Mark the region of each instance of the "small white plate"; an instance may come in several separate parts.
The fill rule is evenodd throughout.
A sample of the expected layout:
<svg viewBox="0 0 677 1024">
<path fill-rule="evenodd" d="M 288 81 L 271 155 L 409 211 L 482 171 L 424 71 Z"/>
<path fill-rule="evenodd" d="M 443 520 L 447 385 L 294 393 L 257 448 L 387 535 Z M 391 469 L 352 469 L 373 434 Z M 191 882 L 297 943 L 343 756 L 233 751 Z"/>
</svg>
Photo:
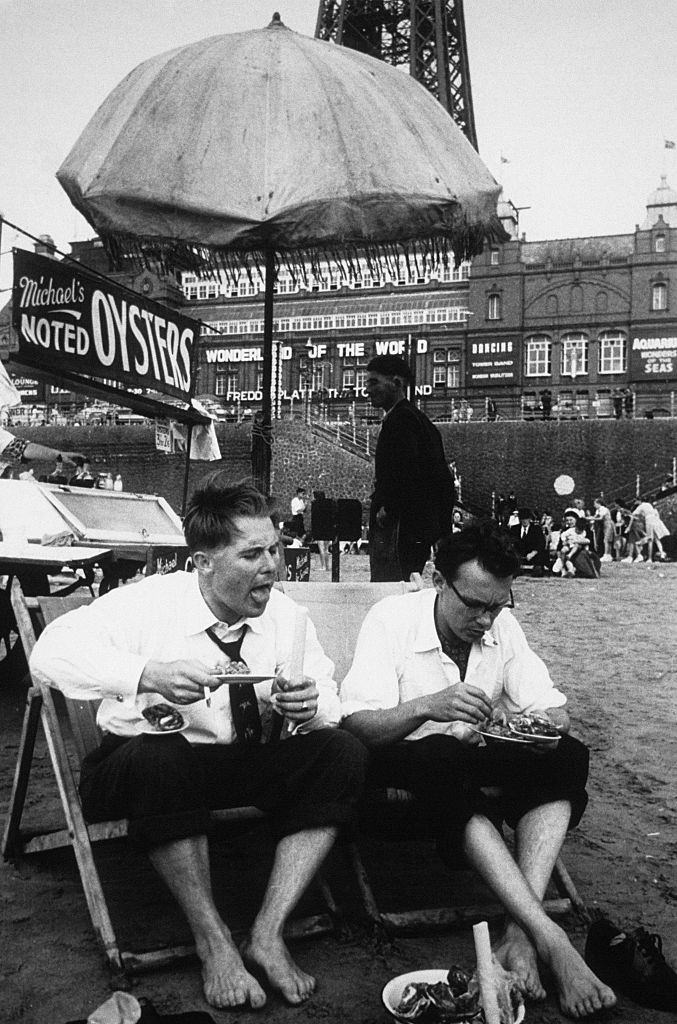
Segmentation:
<svg viewBox="0 0 677 1024">
<path fill-rule="evenodd" d="M 553 748 L 557 746 L 560 739 L 560 735 L 542 735 L 530 733 L 524 733 L 517 730 L 513 730 L 515 737 L 532 743 L 541 746 L 545 746 Z"/>
<path fill-rule="evenodd" d="M 171 735 L 183 732 L 188 728 L 188 722 L 186 722 L 184 717 L 184 722 L 180 727 L 168 729 L 161 729 L 154 727 L 151 723 L 144 719 L 139 728 L 141 733 L 151 735 Z"/>
<path fill-rule="evenodd" d="M 224 684 L 229 684 L 258 683 L 275 678 L 271 675 L 235 674 L 219 674 L 215 673 L 211 678 L 215 681 L 210 685 L 210 689 L 215 689 Z"/>
<path fill-rule="evenodd" d="M 448 969 L 432 969 L 409 972 L 391 979 L 382 990 L 382 1001 L 387 1011 L 397 1020 L 407 1024 L 411 1024 L 411 1019 L 398 1014 L 397 1010 L 406 986 L 413 983 L 422 982 L 433 984 L 446 981 L 448 974 Z M 522 1003 L 515 1019 L 515 1024 L 521 1024 L 525 1018 L 525 1007 Z"/>
<path fill-rule="evenodd" d="M 523 745 L 534 745 L 534 737 L 521 737 L 517 735 L 504 735 L 480 730 L 480 734 L 484 737 L 485 741 L 490 742 L 502 742 L 515 743 Z"/>
</svg>

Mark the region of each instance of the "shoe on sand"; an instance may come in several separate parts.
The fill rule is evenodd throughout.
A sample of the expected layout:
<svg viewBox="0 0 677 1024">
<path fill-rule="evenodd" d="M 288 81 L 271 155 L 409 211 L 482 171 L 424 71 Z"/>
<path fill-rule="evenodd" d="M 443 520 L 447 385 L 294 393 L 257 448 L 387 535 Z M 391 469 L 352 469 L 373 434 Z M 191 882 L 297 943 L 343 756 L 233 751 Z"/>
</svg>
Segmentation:
<svg viewBox="0 0 677 1024">
<path fill-rule="evenodd" d="M 623 558 L 620 561 L 625 564 L 630 564 L 634 561 L 633 560 L 632 556 L 627 556 Z"/>
<path fill-rule="evenodd" d="M 605 554 L 600 558 L 600 562 L 605 563 L 609 563 L 613 561 L 613 557 L 609 554 Z"/>
<path fill-rule="evenodd" d="M 677 1012 L 677 974 L 667 963 L 662 952 L 662 941 L 659 935 L 649 932 L 642 927 L 626 932 L 616 927 L 607 918 L 600 918 L 592 923 L 589 929 L 585 949 L 585 961 L 598 978 L 614 989 L 624 994 L 641 1006 L 666 1011 Z"/>
</svg>

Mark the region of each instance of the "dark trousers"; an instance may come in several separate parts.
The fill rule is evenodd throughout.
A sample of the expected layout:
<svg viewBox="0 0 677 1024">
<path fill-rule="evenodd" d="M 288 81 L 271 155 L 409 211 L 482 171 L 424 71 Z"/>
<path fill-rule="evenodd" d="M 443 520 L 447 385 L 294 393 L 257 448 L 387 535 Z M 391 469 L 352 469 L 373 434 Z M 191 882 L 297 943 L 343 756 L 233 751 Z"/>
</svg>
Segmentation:
<svg viewBox="0 0 677 1024">
<path fill-rule="evenodd" d="M 80 788 L 85 818 L 89 821 L 128 818 L 130 841 L 144 849 L 196 835 L 208 834 L 210 824 L 210 810 L 253 805 L 268 813 L 272 830 L 278 838 L 309 828 L 343 825 L 351 819 L 362 789 L 368 752 L 356 738 L 340 730 L 327 728 L 291 737 L 274 744 L 191 744 L 180 734 L 142 735 L 129 739 L 107 735 L 101 746 L 83 761 Z"/>
<path fill-rule="evenodd" d="M 397 519 L 388 519 L 382 524 L 375 522 L 370 525 L 369 541 L 370 577 L 372 582 L 409 581 L 412 572 L 422 572 L 430 553 L 431 543 L 421 538 L 410 535 L 400 527 Z"/>
<path fill-rule="evenodd" d="M 500 829 L 504 821 L 513 828 L 528 810 L 559 800 L 568 800 L 572 807 L 569 828 L 578 824 L 587 804 L 586 786 L 590 754 L 583 743 L 565 734 L 553 750 L 537 750 L 516 744 L 496 742 L 486 746 L 468 746 L 447 735 L 433 735 L 414 741 L 406 741 L 373 750 L 367 779 L 370 786 L 404 789 L 413 793 L 437 841 L 439 850 L 444 859 L 454 863 L 459 858 L 464 830 L 470 818 L 477 814 L 484 814 Z M 502 795 L 498 800 L 487 796 L 482 789 L 487 787 L 499 787 Z"/>
</svg>

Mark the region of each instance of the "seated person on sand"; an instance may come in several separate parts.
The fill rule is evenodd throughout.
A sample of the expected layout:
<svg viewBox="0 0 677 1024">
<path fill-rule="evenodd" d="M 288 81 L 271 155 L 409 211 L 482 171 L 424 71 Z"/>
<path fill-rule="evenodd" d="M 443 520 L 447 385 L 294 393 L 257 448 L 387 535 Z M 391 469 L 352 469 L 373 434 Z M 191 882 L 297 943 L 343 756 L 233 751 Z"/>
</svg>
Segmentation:
<svg viewBox="0 0 677 1024">
<path fill-rule="evenodd" d="M 30 662 L 34 677 L 76 699 L 102 699 L 98 714 L 104 741 L 82 764 L 80 791 L 87 821 L 128 817 L 129 839 L 145 852 L 183 910 L 195 938 L 207 1002 L 216 1007 L 261 1006 L 266 1002 L 265 980 L 292 1004 L 304 1002 L 315 989 L 315 979 L 295 965 L 281 937 L 284 924 L 333 843 L 338 828 L 349 819 L 361 791 L 367 752 L 353 736 L 335 728 L 341 714 L 331 661 L 324 655 L 311 621 L 307 625 L 302 689 L 287 689 L 297 605 L 273 587 L 278 564 L 278 538 L 266 499 L 249 484 L 230 486 L 223 473 L 211 474 L 193 495 L 184 522 L 184 532 L 195 571 L 151 576 L 101 597 L 88 606 L 60 617 L 41 634 Z M 207 840 L 210 809 L 254 805 L 266 812 L 278 841 L 265 897 L 247 938 L 239 951 L 213 900 Z M 160 701 L 178 708 L 188 728 L 161 738 L 144 735 L 144 710 Z M 225 684 L 211 691 L 209 706 L 204 691 L 229 660 L 243 660 L 253 674 L 272 676 L 248 693 Z M 266 742 L 283 714 L 294 731 L 281 742 Z"/>
<path fill-rule="evenodd" d="M 432 588 L 382 599 L 368 612 L 361 630 L 352 666 L 341 688 L 345 728 L 372 749 L 368 783 L 413 791 L 435 831 L 439 855 L 451 862 L 461 854 L 495 893 L 509 916 L 493 952 L 503 966 L 514 972 L 525 995 L 535 1000 L 546 997 L 536 961 L 542 960 L 552 977 L 563 1012 L 580 1018 L 615 1003 L 615 994 L 590 971 L 563 931 L 543 910 L 542 899 L 568 829 L 577 825 L 587 803 L 588 750 L 570 735 L 565 696 L 554 686 L 544 662 L 532 651 L 511 611 L 511 588 L 520 561 L 505 530 L 489 519 L 469 524 L 459 533 L 443 537 L 437 545 Z M 554 750 L 501 742 L 480 745 L 479 731 L 503 714 L 543 712 L 562 735 Z M 504 820 L 515 830 L 515 860 L 507 848 L 500 830 Z M 500 786 L 500 801 L 488 798 L 483 789 Z"/>
<path fill-rule="evenodd" d="M 564 577 L 573 577 L 579 575 L 585 578 L 595 578 L 599 576 L 599 570 L 596 564 L 597 557 L 590 552 L 590 540 L 586 527 L 586 519 L 571 509 L 567 509 L 564 516 L 564 528 L 560 536 L 558 547 L 558 557 L 552 568 L 553 574 L 560 574 Z"/>
<path fill-rule="evenodd" d="M 529 567 L 533 570 L 532 574 L 542 576 L 549 563 L 546 548 L 546 539 L 542 528 L 539 523 L 535 521 L 534 513 L 528 508 L 521 508 L 518 513 L 520 523 L 510 527 L 510 534 L 521 562 L 521 567 Z"/>
</svg>

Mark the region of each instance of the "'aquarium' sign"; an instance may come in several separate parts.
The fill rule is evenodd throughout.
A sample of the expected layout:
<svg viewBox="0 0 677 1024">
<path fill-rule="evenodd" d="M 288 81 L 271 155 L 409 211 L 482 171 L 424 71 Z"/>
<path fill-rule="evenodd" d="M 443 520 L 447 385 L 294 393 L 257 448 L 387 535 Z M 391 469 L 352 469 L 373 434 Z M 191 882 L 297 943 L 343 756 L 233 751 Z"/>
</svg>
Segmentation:
<svg viewBox="0 0 677 1024">
<path fill-rule="evenodd" d="M 146 388 L 187 401 L 192 395 L 193 351 L 198 342 L 199 327 L 196 322 L 148 299 L 88 274 L 74 262 L 61 262 L 20 250 L 14 252 L 13 323 L 19 338 L 17 362 L 55 373 L 66 372 L 118 382 L 139 389 Z"/>
<path fill-rule="evenodd" d="M 652 335 L 643 337 L 633 336 L 631 344 L 630 357 L 630 376 L 635 380 L 677 377 L 677 336 Z"/>
</svg>

